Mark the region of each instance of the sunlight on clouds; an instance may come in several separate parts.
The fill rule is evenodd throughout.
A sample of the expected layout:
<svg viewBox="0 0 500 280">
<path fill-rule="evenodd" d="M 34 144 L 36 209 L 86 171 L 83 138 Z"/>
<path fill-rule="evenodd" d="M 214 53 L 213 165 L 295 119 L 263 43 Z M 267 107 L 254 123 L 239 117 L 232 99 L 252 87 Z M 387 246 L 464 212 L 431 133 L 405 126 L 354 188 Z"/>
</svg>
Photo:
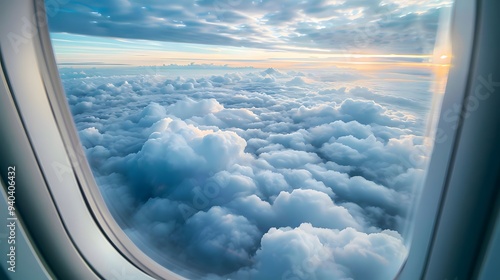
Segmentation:
<svg viewBox="0 0 500 280">
<path fill-rule="evenodd" d="M 117 1 L 77 0 L 70 2 L 49 20 L 51 36 L 68 102 L 87 158 L 109 209 L 127 235 L 160 264 L 186 277 L 207 280 L 236 279 L 354 279 L 384 280 L 393 278 L 406 257 L 405 238 L 410 206 L 425 172 L 426 162 L 431 149 L 432 109 L 438 107 L 452 57 L 447 30 L 450 16 L 449 0 L 321 1 L 294 1 L 175 0 L 169 1 Z"/>
<path fill-rule="evenodd" d="M 394 65 L 403 65 L 421 67 L 433 66 L 423 62 L 431 58 L 431 55 L 413 54 L 381 54 L 359 53 L 333 53 L 325 50 L 303 49 L 299 52 L 294 49 L 289 50 L 273 51 L 259 49 L 228 47 L 219 47 L 178 43 L 170 43 L 136 40 L 130 39 L 126 40 L 85 36 L 61 35 L 53 34 L 53 46 L 58 54 L 58 63 L 70 63 L 74 64 L 90 62 L 98 62 L 102 64 L 147 65 L 158 65 L 175 63 L 182 64 L 199 63 L 197 64 L 209 63 L 220 65 L 227 65 L 235 67 L 246 67 L 250 66 L 262 68 L 273 67 L 288 68 L 299 67 L 304 68 L 308 64 L 315 68 L 328 67 L 335 65 L 339 66 L 352 64 L 377 65 L 391 64 L 384 59 L 391 59 Z M 416 61 L 414 63 L 407 63 L 408 58 Z"/>
</svg>

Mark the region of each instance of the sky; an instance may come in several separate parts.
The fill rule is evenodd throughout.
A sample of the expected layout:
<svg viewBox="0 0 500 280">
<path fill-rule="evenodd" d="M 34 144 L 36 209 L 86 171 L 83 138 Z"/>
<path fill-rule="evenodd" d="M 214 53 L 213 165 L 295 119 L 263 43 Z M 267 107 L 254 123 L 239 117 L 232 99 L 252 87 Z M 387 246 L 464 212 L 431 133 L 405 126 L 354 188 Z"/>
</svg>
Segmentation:
<svg viewBox="0 0 500 280">
<path fill-rule="evenodd" d="M 157 65 L 176 63 L 185 64 L 192 62 L 203 63 L 228 64 L 232 66 L 285 67 L 306 67 L 320 63 L 329 64 L 372 62 L 383 63 L 436 62 L 435 56 L 448 55 L 449 51 L 446 46 L 434 55 L 437 29 L 441 10 L 451 5 L 451 1 L 441 0 L 420 1 L 404 0 L 358 0 L 340 1 L 317 0 L 303 1 L 289 0 L 277 1 L 211 0 L 145 1 L 116 0 L 110 1 L 80 1 L 54 0 L 47 3 L 62 3 L 46 6 L 54 44 L 60 63 L 94 62 L 102 64 Z"/>
<path fill-rule="evenodd" d="M 130 239 L 157 262 L 190 279 L 218 280 L 225 279 L 356 279 L 390 279 L 397 273 L 408 252 L 406 236 L 410 209 L 418 190 L 432 146 L 428 125 L 444 88 L 450 56 L 446 30 L 450 1 L 376 0 L 244 1 L 240 0 L 128 1 L 77 1 L 56 0 L 46 2 L 52 40 L 61 78 L 82 145 L 98 185 L 113 216 Z"/>
</svg>

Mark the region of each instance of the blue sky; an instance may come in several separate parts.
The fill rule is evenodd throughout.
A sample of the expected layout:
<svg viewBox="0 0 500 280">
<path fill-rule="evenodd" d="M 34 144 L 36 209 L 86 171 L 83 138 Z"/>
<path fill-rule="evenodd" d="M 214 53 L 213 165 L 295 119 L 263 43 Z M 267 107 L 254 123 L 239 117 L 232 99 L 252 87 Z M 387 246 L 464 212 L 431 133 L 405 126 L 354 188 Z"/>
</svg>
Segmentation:
<svg viewBox="0 0 500 280">
<path fill-rule="evenodd" d="M 136 65 L 149 65 L 160 62 L 178 61 L 182 62 L 210 60 L 220 64 L 229 59 L 233 63 L 243 58 L 257 62 L 262 60 L 277 59 L 288 61 L 320 60 L 333 62 L 359 60 L 368 55 L 368 61 L 378 60 L 373 55 L 383 56 L 390 55 L 397 58 L 411 58 L 426 62 L 433 53 L 441 7 L 449 7 L 451 1 L 441 0 L 426 1 L 404 0 L 358 0 L 340 1 L 316 0 L 304 1 L 286 0 L 282 1 L 206 0 L 132 1 L 126 0 L 92 1 L 69 1 L 65 4 L 47 8 L 54 45 L 59 55 L 60 62 L 71 62 L 85 59 L 103 63 L 120 63 Z"/>
</svg>

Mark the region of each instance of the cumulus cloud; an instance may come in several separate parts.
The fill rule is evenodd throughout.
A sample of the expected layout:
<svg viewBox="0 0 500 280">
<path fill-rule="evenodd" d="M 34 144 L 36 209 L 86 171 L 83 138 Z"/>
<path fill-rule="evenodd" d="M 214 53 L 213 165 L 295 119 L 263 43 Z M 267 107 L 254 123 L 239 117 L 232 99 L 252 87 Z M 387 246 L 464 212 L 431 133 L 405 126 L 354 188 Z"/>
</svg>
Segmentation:
<svg viewBox="0 0 500 280">
<path fill-rule="evenodd" d="M 201 266 L 204 270 L 228 273 L 242 266 L 251 265 L 251 255 L 259 245 L 260 233 L 256 226 L 250 222 L 243 216 L 235 215 L 217 206 L 211 208 L 208 212 L 198 212 L 187 221 L 183 229 L 184 233 L 183 238 L 186 248 L 188 254 L 198 256 L 196 260 L 197 265 Z"/>
<path fill-rule="evenodd" d="M 340 230 L 331 230 L 314 227 L 310 224 L 305 223 L 297 227 L 272 228 L 262 237 L 260 250 L 256 251 L 254 268 L 238 272 L 237 276 L 246 279 L 389 279 L 393 278 L 399 267 L 393 264 L 403 262 L 406 252 L 401 236 L 397 232 L 389 231 L 368 234 L 357 231 L 350 227 Z"/>
<path fill-rule="evenodd" d="M 168 107 L 168 112 L 173 115 L 182 119 L 190 118 L 196 116 L 201 117 L 212 113 L 216 113 L 222 110 L 223 106 L 214 99 L 207 99 L 199 101 L 196 101 L 192 99 L 187 98 L 177 102 Z"/>
<path fill-rule="evenodd" d="M 348 227 L 360 228 L 350 214 L 345 208 L 335 205 L 327 194 L 319 191 L 312 190 L 294 189 L 291 193 L 285 192 L 280 193 L 273 203 L 273 207 L 278 215 L 278 220 L 285 226 L 295 227 L 305 222 L 309 222 L 316 227 L 323 228 L 342 229 Z"/>
<path fill-rule="evenodd" d="M 423 136 L 423 124 L 417 117 L 425 106 L 417 94 L 395 98 L 365 87 L 339 85 L 316 73 L 287 72 L 274 69 L 241 71 L 228 69 L 226 74 L 191 77 L 175 73 L 156 75 L 114 73 L 105 77 L 98 69 L 85 69 L 86 77 L 68 75 L 63 81 L 85 152 L 110 210 L 124 230 L 147 252 L 154 250 L 158 262 L 181 273 L 180 267 L 190 267 L 205 279 L 389 279 L 396 272 L 406 253 L 399 231 L 405 223 L 415 184 L 422 175 L 428 147 Z M 73 69 L 61 69 L 62 73 L 73 73 Z M 422 105 L 414 111 L 411 106 L 415 103 Z M 286 15 L 277 15 L 273 20 L 277 21 Z"/>
</svg>

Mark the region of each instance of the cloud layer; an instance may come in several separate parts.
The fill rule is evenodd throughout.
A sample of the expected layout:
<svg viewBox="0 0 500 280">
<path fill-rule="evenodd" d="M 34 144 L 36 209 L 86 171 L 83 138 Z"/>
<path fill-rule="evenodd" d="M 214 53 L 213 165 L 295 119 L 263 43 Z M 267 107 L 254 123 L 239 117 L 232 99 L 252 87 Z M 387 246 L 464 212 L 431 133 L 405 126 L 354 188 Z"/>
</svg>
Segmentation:
<svg viewBox="0 0 500 280">
<path fill-rule="evenodd" d="M 334 82 L 337 69 L 332 69 L 327 74 L 316 72 L 287 72 L 274 69 L 235 71 L 213 75 L 181 76 L 176 72 L 153 75 L 146 73 L 105 75 L 98 69 L 77 73 L 68 68 L 60 70 L 70 105 L 86 153 L 99 185 L 112 212 L 124 229 L 168 259 L 173 259 L 198 271 L 203 279 L 389 279 L 397 271 L 405 256 L 406 249 L 400 233 L 405 223 L 415 185 L 422 176 L 423 160 L 428 152 L 423 137 L 424 120 L 431 93 L 419 91 L 422 85 L 416 82 L 393 84 L 393 90 L 408 89 L 408 94 L 398 95 L 358 86 L 357 72 L 349 72 L 354 81 L 349 84 Z M 430 79 L 419 76 L 425 85 Z M 416 78 L 408 73 L 408 82 Z"/>
<path fill-rule="evenodd" d="M 311 0 L 302 1 L 290 0 L 275 1 L 211 0 L 141 1 L 120 0 L 106 1 L 91 0 L 81 1 L 54 1 L 47 1 L 47 13 L 50 19 L 50 28 L 52 32 L 63 32 L 87 35 L 186 43 L 217 45 L 238 47 L 242 46 L 266 49 L 322 51 L 327 50 L 344 51 L 352 53 L 369 49 L 376 53 L 408 53 L 427 54 L 432 52 L 439 16 L 439 8 L 451 5 L 450 1 L 392 1 L 370 0 L 357 1 Z"/>
</svg>

